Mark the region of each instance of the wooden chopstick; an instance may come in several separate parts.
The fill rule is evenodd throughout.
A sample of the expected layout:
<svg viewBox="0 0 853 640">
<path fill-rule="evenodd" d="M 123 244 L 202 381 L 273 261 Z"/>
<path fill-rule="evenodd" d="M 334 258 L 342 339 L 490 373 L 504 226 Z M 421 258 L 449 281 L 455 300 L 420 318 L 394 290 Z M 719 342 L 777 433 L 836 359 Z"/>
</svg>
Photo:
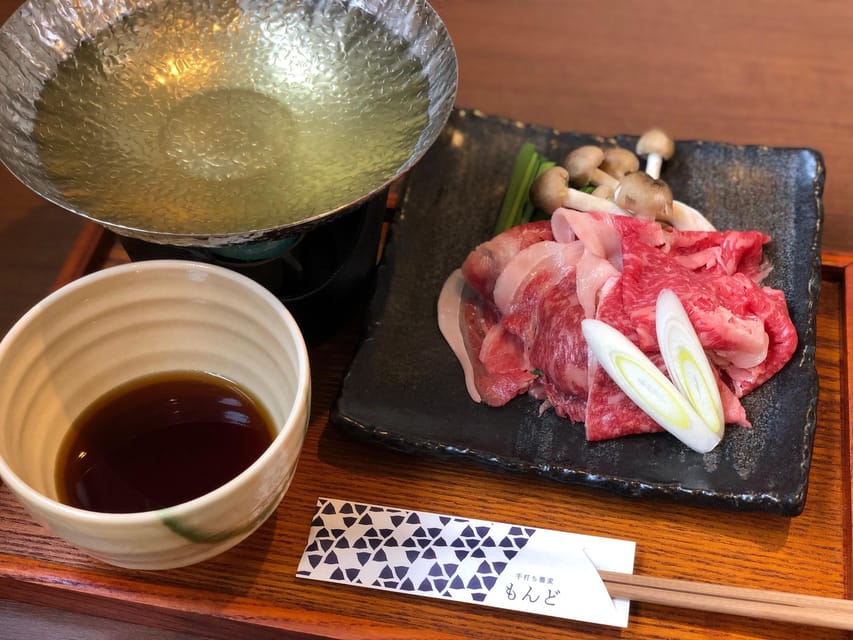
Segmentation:
<svg viewBox="0 0 853 640">
<path fill-rule="evenodd" d="M 599 571 L 611 597 L 627 599 L 668 606 L 830 628 L 853 630 L 853 600 L 840 599 L 775 591 L 719 585 L 714 584 L 613 572 Z"/>
</svg>

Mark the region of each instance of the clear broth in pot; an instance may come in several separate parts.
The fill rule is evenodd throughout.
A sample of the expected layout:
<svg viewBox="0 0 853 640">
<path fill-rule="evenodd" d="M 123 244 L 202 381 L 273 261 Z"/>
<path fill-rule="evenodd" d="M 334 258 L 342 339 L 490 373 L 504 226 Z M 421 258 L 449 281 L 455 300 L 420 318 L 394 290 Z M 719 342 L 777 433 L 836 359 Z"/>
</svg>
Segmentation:
<svg viewBox="0 0 853 640">
<path fill-rule="evenodd" d="M 254 14 L 235 3 L 164 2 L 136 12 L 78 46 L 43 89 L 38 103 L 34 135 L 45 171 L 72 205 L 100 220 L 132 228 L 179 234 L 225 234 L 272 228 L 296 222 L 342 207 L 381 187 L 408 160 L 428 120 L 428 84 L 422 66 L 404 42 L 367 13 L 333 3 L 308 19 L 299 3 L 269 5 L 269 15 Z"/>
</svg>

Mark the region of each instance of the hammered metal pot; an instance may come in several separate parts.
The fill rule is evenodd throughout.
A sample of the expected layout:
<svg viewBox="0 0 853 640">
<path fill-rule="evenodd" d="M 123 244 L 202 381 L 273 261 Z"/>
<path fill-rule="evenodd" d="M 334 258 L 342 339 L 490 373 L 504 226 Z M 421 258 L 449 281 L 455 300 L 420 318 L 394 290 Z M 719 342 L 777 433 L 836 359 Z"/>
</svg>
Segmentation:
<svg viewBox="0 0 853 640">
<path fill-rule="evenodd" d="M 124 237 L 171 246 L 218 247 L 266 241 L 303 232 L 360 206 L 379 193 L 420 159 L 443 129 L 455 101 L 458 76 L 456 53 L 443 22 L 425 0 L 222 0 L 87 1 L 29 0 L 0 28 L 0 159 L 20 181 L 51 202 L 103 225 Z M 337 134 L 350 146 L 319 164 L 349 161 L 319 179 L 306 168 L 310 153 L 291 151 L 288 132 L 298 139 L 307 115 L 313 117 L 313 136 L 322 143 Z M 171 228 L 165 221 L 169 215 L 202 220 L 205 214 L 195 210 L 208 200 L 243 214 L 226 224 L 200 222 L 202 228 Z M 415 132 L 403 156 L 373 162 L 403 135 L 394 127 L 404 120 Z M 289 174 L 293 185 L 320 187 L 319 195 L 300 195 L 276 184 Z M 171 175 L 185 174 L 191 192 L 159 182 Z M 134 208 L 156 212 L 153 222 L 139 222 Z M 49 161 L 47 139 L 68 157 Z M 107 193 L 85 188 L 92 179 L 103 182 Z M 356 190 L 336 192 L 332 188 L 352 180 Z M 271 185 L 274 190 L 262 199 L 258 194 Z M 365 127 L 376 113 L 385 118 Z"/>
</svg>

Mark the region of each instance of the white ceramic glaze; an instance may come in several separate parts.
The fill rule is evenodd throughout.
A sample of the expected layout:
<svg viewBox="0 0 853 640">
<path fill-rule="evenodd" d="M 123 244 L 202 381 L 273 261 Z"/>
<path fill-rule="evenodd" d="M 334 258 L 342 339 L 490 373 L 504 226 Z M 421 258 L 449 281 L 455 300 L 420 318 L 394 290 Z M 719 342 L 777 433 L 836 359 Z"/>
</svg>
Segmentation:
<svg viewBox="0 0 853 640">
<path fill-rule="evenodd" d="M 130 568 L 161 569 L 182 566 L 205 560 L 237 544 L 255 530 L 277 508 L 295 472 L 310 413 L 310 376 L 307 349 L 297 324 L 278 299 L 248 278 L 219 267 L 186 261 L 155 260 L 110 268 L 77 280 L 47 297 L 21 318 L 0 343 L 0 477 L 38 521 L 75 546 L 108 563 Z M 200 498 L 163 510 L 129 514 L 104 514 L 69 507 L 58 502 L 55 480 L 56 458 L 60 443 L 75 417 L 89 404 L 115 386 L 147 374 L 173 370 L 199 370 L 219 374 L 253 391 L 274 418 L 279 435 L 255 463 L 233 480 Z"/>
</svg>

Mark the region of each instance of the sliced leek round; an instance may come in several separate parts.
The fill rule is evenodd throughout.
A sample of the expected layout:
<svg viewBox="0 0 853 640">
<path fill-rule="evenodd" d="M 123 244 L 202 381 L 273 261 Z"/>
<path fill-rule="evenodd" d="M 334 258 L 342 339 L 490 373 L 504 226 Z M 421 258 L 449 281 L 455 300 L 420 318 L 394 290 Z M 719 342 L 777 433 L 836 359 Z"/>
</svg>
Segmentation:
<svg viewBox="0 0 853 640">
<path fill-rule="evenodd" d="M 722 433 L 724 429 L 723 409 L 718 386 L 711 365 L 685 310 L 678 297 L 672 290 L 664 289 L 659 294 L 656 305 L 656 330 L 660 350 L 670 377 L 674 384 L 687 399 L 711 431 Z"/>
<path fill-rule="evenodd" d="M 722 430 L 713 431 L 667 377 L 635 345 L 616 329 L 599 320 L 585 319 L 582 323 L 582 331 L 592 353 L 608 374 L 630 399 L 662 427 L 692 449 L 703 454 L 710 451 L 718 444 L 722 436 Z"/>
</svg>

